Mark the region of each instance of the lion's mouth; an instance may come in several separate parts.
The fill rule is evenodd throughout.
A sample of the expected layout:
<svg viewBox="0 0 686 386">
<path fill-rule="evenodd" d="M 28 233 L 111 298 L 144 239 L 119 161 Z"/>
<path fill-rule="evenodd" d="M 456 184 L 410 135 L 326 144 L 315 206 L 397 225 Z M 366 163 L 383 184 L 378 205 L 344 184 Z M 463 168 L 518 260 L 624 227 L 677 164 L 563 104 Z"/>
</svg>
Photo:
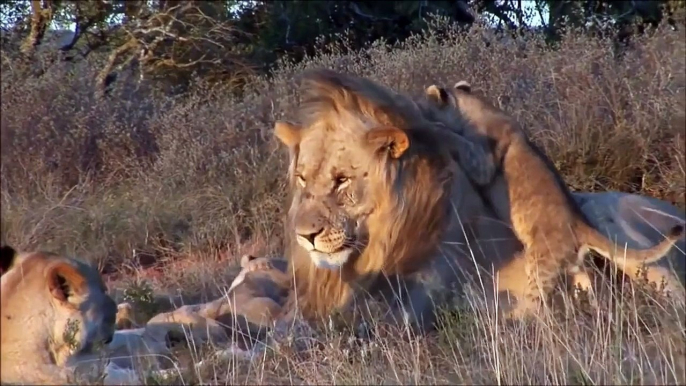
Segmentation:
<svg viewBox="0 0 686 386">
<path fill-rule="evenodd" d="M 315 266 L 319 268 L 333 270 L 338 270 L 349 261 L 350 257 L 353 253 L 354 249 L 349 247 L 345 247 L 331 253 L 323 252 L 313 249 L 309 251 L 310 257 Z"/>
<path fill-rule="evenodd" d="M 344 241 L 337 245 L 329 245 L 318 243 L 317 240 L 309 239 L 300 235 L 296 235 L 297 242 L 301 247 L 307 251 L 312 261 L 317 267 L 327 269 L 334 270 L 338 269 L 348 262 L 353 254 L 361 250 L 360 244 L 355 238 L 348 236 Z"/>
</svg>

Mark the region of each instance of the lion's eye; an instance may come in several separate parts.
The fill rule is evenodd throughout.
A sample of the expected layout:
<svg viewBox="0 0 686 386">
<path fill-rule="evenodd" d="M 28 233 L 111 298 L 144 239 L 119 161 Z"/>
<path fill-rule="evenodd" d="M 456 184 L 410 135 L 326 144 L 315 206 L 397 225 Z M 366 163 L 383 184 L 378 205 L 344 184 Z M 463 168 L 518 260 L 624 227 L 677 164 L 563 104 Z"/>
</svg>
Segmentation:
<svg viewBox="0 0 686 386">
<path fill-rule="evenodd" d="M 350 178 L 343 176 L 337 176 L 335 180 L 336 189 L 340 190 L 346 188 L 350 183 Z"/>
<path fill-rule="evenodd" d="M 304 177 L 302 175 L 298 174 L 297 173 L 296 178 L 299 184 L 303 187 L 305 187 L 306 183 L 306 181 Z"/>
</svg>

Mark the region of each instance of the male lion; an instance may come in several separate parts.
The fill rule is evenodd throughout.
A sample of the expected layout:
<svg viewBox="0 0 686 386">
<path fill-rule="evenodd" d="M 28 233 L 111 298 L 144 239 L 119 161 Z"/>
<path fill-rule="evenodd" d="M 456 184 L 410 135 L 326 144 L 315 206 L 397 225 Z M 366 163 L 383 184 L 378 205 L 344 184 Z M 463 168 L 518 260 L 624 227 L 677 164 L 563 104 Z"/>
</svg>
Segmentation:
<svg viewBox="0 0 686 386">
<path fill-rule="evenodd" d="M 605 236 L 594 228 L 575 202 L 566 185 L 545 155 L 532 143 L 514 120 L 503 111 L 471 92 L 471 86 L 463 81 L 457 83 L 450 92 L 435 85 L 428 87 L 425 94 L 449 114 L 457 110 L 473 124 L 474 132 L 465 134 L 489 138 L 493 143 L 494 161 L 503 171 L 495 177 L 495 182 L 485 185 L 490 197 L 501 195 L 491 200 L 499 217 L 512 225 L 515 234 L 524 245 L 525 267 L 528 285 L 524 295 L 511 316 L 521 316 L 537 307 L 541 300 L 545 301 L 554 288 L 561 273 L 577 274 L 588 251 L 593 250 L 622 267 L 627 261 L 631 264 L 655 262 L 665 256 L 683 233 L 683 226 L 679 224 L 672 227 L 664 240 L 654 247 L 643 250 L 629 249 L 615 254 L 617 246 Z"/>
<path fill-rule="evenodd" d="M 282 121 L 275 123 L 275 135 L 290 152 L 289 178 L 292 197 L 286 224 L 286 252 L 296 287 L 287 311 L 299 310 L 309 320 L 329 316 L 332 312 L 345 310 L 360 292 L 369 291 L 373 294 L 392 295 L 403 302 L 393 312 L 420 329 L 430 328 L 434 318 L 434 309 L 448 294 L 448 288 L 462 272 L 455 264 L 457 259 L 470 261 L 472 256 L 468 244 L 475 241 L 474 235 L 463 229 L 483 213 L 483 204 L 453 157 L 461 156 L 472 168 L 470 175 L 488 172 L 488 164 L 480 159 L 478 148 L 429 121 L 417 102 L 367 79 L 320 69 L 304 73 L 299 125 Z"/>
<path fill-rule="evenodd" d="M 108 343 L 112 340 L 117 309 L 115 302 L 107 295 L 105 285 L 97 271 L 85 263 L 78 260 L 43 252 L 18 253 L 11 247 L 5 246 L 0 249 L 2 272 L 0 280 L 0 342 L 0 383 L 67 384 L 72 380 L 74 372 L 69 367 L 76 364 L 79 356 L 91 353 L 98 343 Z"/>
</svg>

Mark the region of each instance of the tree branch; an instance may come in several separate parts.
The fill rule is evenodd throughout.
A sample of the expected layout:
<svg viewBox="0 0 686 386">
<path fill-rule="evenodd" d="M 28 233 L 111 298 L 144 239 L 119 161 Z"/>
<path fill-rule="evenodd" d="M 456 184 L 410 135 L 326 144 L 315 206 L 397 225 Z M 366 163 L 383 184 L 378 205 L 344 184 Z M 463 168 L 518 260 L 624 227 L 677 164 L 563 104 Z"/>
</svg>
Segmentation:
<svg viewBox="0 0 686 386">
<path fill-rule="evenodd" d="M 37 46 L 41 44 L 48 26 L 52 20 L 53 15 L 53 11 L 49 3 L 46 8 L 43 8 L 41 0 L 31 0 L 30 2 L 32 13 L 30 32 L 21 48 L 21 53 L 28 57 L 32 56 L 35 52 Z"/>
</svg>

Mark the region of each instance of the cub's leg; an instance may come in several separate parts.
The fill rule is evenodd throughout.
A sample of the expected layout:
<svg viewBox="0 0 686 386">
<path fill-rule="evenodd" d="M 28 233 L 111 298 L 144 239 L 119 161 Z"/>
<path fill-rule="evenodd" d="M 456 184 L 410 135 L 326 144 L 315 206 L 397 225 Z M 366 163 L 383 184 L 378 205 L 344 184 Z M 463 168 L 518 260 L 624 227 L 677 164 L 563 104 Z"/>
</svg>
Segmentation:
<svg viewBox="0 0 686 386">
<path fill-rule="evenodd" d="M 269 297 L 263 297 L 256 295 L 251 298 L 244 296 L 234 298 L 229 294 L 225 303 L 217 317 L 217 321 L 225 315 L 232 317 L 235 315 L 240 315 L 252 323 L 259 325 L 272 327 L 275 322 L 282 311 L 283 307 L 276 301 Z"/>
<path fill-rule="evenodd" d="M 598 306 L 596 298 L 592 280 L 588 270 L 584 267 L 581 267 L 578 272 L 572 274 L 573 296 L 577 299 L 579 298 L 581 291 L 585 291 L 587 294 L 590 303 L 593 308 L 597 308 Z"/>
<path fill-rule="evenodd" d="M 521 299 L 519 299 L 516 307 L 508 316 L 518 318 L 532 316 L 531 313 L 536 313 L 541 310 L 541 306 L 548 303 L 549 296 L 559 282 L 558 279 L 561 273 L 568 271 L 576 273 L 574 268 L 567 265 L 569 258 L 569 251 L 565 249 L 560 251 L 552 251 L 548 248 L 541 249 L 538 245 L 541 244 L 545 245 L 545 241 L 528 247 L 524 250 L 525 266 L 525 271 L 527 284 Z"/>
</svg>

